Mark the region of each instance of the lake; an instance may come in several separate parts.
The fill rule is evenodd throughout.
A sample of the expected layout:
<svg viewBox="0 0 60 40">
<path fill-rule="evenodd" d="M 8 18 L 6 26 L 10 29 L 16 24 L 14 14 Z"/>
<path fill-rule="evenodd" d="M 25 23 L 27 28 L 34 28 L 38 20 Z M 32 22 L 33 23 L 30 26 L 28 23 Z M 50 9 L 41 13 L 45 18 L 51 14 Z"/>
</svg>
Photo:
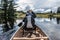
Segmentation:
<svg viewBox="0 0 60 40">
<path fill-rule="evenodd" d="M 37 24 L 46 34 L 49 38 L 51 40 L 60 40 L 60 18 L 36 18 L 35 21 L 36 23 L 34 24 Z M 19 22 L 20 21 L 21 23 L 22 19 L 21 21 L 19 20 L 17 20 L 17 25 Z"/>
<path fill-rule="evenodd" d="M 35 20 L 35 24 L 40 27 L 49 38 L 51 40 L 60 40 L 60 18 L 36 18 Z M 8 35 L 8 32 L 3 33 L 2 27 L 1 26 L 3 25 L 0 25 L 0 40 L 7 40 L 10 39 L 13 34 L 13 31 L 12 33 L 13 30 L 10 30 Z M 23 20 L 21 19 L 17 19 L 15 24 L 14 27 L 15 25 L 14 31 L 15 29 L 14 33 L 19 27 L 17 25 Z M 7 39 L 7 38 L 8 38 L 9 39 Z"/>
</svg>

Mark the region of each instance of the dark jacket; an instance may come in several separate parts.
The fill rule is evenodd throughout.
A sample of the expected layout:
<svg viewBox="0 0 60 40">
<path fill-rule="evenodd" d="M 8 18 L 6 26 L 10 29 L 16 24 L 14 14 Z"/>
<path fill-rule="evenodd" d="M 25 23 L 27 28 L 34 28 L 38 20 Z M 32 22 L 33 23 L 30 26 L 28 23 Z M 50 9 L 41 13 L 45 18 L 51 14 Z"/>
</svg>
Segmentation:
<svg viewBox="0 0 60 40">
<path fill-rule="evenodd" d="M 36 18 L 36 16 L 34 12 L 32 12 L 31 23 L 34 28 L 35 22 L 34 18 Z M 23 19 L 24 25 L 24 29 L 26 29 L 27 24 L 27 20 L 26 16 L 28 16 L 28 14 L 26 14 L 25 18 Z"/>
</svg>

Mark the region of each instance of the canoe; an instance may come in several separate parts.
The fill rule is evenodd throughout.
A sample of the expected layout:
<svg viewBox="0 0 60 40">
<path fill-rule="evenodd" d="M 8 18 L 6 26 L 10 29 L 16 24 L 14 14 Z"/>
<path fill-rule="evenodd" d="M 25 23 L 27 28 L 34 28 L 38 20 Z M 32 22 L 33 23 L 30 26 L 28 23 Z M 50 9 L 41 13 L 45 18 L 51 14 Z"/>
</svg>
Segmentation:
<svg viewBox="0 0 60 40">
<path fill-rule="evenodd" d="M 35 31 L 34 29 L 32 34 L 29 38 L 29 32 L 33 30 L 28 31 L 25 31 L 24 33 L 24 37 L 23 34 L 23 29 L 24 31 L 23 27 L 20 27 L 11 38 L 10 40 L 49 40 L 48 36 L 41 30 L 41 27 L 40 29 L 37 25 L 36 28 L 36 29 Z"/>
</svg>

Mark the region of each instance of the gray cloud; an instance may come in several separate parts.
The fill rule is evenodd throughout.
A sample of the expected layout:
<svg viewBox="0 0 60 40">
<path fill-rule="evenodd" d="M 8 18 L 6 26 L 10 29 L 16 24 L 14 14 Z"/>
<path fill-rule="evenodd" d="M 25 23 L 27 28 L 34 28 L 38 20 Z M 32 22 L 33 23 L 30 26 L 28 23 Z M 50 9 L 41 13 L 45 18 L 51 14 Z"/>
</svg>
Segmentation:
<svg viewBox="0 0 60 40">
<path fill-rule="evenodd" d="M 31 5 L 29 6 L 33 9 L 34 7 L 35 9 L 46 8 L 44 9 L 48 8 L 53 9 L 51 8 L 59 7 L 60 5 L 60 0 L 18 0 L 17 2 L 19 7 L 22 7 L 23 11 L 27 5 Z M 55 8 L 54 10 L 56 10 Z"/>
</svg>

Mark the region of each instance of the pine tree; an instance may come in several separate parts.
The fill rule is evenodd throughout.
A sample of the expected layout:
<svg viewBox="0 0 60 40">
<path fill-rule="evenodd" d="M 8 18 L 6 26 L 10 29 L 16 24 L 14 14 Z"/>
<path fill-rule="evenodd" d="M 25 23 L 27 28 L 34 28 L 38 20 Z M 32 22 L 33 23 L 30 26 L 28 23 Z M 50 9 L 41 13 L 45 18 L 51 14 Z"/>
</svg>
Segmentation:
<svg viewBox="0 0 60 40">
<path fill-rule="evenodd" d="M 11 29 L 13 29 L 15 18 L 15 14 L 14 16 L 15 12 L 14 7 L 14 2 L 13 4 L 14 0 L 11 1 L 9 1 L 9 5 L 8 12 L 8 21 L 10 25 Z"/>
<path fill-rule="evenodd" d="M 3 18 L 4 20 L 4 24 L 5 24 L 3 28 L 3 29 L 5 32 L 11 29 L 13 29 L 15 19 L 14 12 L 15 12 L 14 7 L 14 0 L 2 0 L 2 6 L 3 4 L 2 8 L 3 7 L 4 14 L 3 12 L 4 16 Z"/>
<path fill-rule="evenodd" d="M 3 5 L 4 11 L 3 9 L 4 13 L 4 24 L 5 24 L 3 29 L 5 32 L 9 30 L 9 27 L 7 23 L 8 22 L 7 17 L 7 10 L 8 4 L 8 0 L 3 0 Z"/>
<path fill-rule="evenodd" d="M 60 13 L 60 7 L 58 7 L 57 12 L 58 13 Z"/>
</svg>

